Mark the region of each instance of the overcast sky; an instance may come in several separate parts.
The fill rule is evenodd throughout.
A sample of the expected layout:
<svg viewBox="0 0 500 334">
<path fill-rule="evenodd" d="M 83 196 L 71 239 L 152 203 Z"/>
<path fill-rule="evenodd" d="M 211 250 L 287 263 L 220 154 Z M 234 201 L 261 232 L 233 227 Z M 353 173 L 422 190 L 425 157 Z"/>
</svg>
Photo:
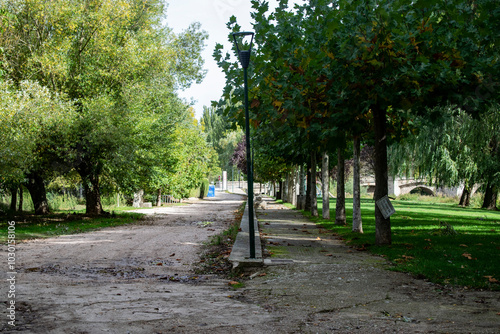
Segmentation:
<svg viewBox="0 0 500 334">
<path fill-rule="evenodd" d="M 203 30 L 207 31 L 209 36 L 205 49 L 202 55 L 205 60 L 205 68 L 209 71 L 201 84 L 193 84 L 189 89 L 180 92 L 180 96 L 184 98 L 188 101 L 195 100 L 194 107 L 196 111 L 196 118 L 199 119 L 203 112 L 203 106 L 210 106 L 212 100 L 218 101 L 221 97 L 223 88 L 225 84 L 225 76 L 217 66 L 212 56 L 216 43 L 220 43 L 225 46 L 224 51 L 229 51 L 231 46 L 227 40 L 227 36 L 229 32 L 226 25 L 232 15 L 236 16 L 238 24 L 242 27 L 242 31 L 253 30 L 250 22 L 251 4 L 250 0 L 167 0 L 168 4 L 166 24 L 176 32 L 184 30 L 193 22 L 200 22 Z M 270 7 L 276 6 L 277 0 L 270 0 Z"/>
</svg>

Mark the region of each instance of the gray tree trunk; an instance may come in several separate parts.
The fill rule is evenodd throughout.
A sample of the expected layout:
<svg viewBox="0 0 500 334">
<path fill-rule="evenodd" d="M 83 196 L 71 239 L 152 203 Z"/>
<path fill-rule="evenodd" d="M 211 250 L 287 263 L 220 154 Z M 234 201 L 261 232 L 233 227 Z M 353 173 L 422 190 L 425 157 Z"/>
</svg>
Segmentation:
<svg viewBox="0 0 500 334">
<path fill-rule="evenodd" d="M 158 189 L 157 192 L 157 197 L 156 206 L 160 207 L 162 204 L 162 196 L 161 189 Z"/>
<path fill-rule="evenodd" d="M 322 161 L 322 192 L 323 196 L 322 211 L 322 215 L 323 219 L 330 219 L 330 215 L 329 194 L 329 157 L 327 152 L 323 152 Z"/>
<path fill-rule="evenodd" d="M 342 150 L 339 147 L 337 154 L 338 158 L 337 175 L 337 189 L 336 208 L 336 212 L 335 225 L 346 225 L 345 199 L 345 190 L 344 177 L 345 173 L 344 168 L 344 159 Z"/>
<path fill-rule="evenodd" d="M 301 163 L 299 171 L 299 194 L 297 202 L 297 209 L 302 210 L 304 210 L 305 206 L 305 202 L 306 190 L 305 188 L 306 184 L 305 185 L 306 180 L 304 168 L 304 167 Z"/>
<path fill-rule="evenodd" d="M 360 141 L 359 137 L 354 138 L 354 153 L 353 184 L 353 218 L 352 231 L 354 232 L 363 233 L 361 212 L 360 201 Z"/>
<path fill-rule="evenodd" d="M 311 190 L 310 194 L 311 200 L 311 215 L 317 218 L 318 214 L 316 187 L 316 170 L 317 166 L 316 157 L 316 153 L 311 153 L 311 173 L 310 184 Z"/>
<path fill-rule="evenodd" d="M 311 210 L 311 170 L 309 165 L 308 164 L 306 179 L 307 186 L 306 191 L 306 196 L 304 210 L 309 211 Z"/>
</svg>

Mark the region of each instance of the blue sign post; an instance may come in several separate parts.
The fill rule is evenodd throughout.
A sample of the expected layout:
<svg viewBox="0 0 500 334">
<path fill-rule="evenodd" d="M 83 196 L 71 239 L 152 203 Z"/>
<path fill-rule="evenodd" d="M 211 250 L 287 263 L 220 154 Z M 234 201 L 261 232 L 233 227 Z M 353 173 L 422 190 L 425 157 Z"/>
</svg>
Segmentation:
<svg viewBox="0 0 500 334">
<path fill-rule="evenodd" d="M 210 185 L 209 188 L 208 192 L 207 197 L 215 197 L 215 185 Z"/>
</svg>

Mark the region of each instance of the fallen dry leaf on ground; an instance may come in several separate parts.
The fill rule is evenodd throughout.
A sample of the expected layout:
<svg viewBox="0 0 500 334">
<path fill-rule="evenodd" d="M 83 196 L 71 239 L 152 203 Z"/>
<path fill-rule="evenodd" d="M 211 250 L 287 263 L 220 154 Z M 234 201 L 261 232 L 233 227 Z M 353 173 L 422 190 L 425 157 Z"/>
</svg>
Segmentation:
<svg viewBox="0 0 500 334">
<path fill-rule="evenodd" d="M 483 277 L 488 278 L 489 282 L 492 283 L 499 283 L 499 281 L 492 276 L 485 276 Z"/>
</svg>

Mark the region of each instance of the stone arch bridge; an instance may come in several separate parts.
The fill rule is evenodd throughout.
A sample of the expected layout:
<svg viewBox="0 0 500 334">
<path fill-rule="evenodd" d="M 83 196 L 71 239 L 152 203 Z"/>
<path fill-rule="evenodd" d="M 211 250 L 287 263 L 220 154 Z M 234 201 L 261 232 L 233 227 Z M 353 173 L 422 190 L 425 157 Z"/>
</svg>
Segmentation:
<svg viewBox="0 0 500 334">
<path fill-rule="evenodd" d="M 397 196 L 407 194 L 414 190 L 419 189 L 426 193 L 430 195 L 436 195 L 457 196 L 461 196 L 463 190 L 463 186 L 459 187 L 441 187 L 437 188 L 434 186 L 429 185 L 428 180 L 424 179 L 412 179 L 396 177 L 390 177 L 388 180 L 388 191 L 389 195 L 393 195 Z M 375 182 L 374 178 L 368 178 L 362 181 L 362 186 L 367 186 L 367 193 L 374 193 L 375 187 Z"/>
</svg>

